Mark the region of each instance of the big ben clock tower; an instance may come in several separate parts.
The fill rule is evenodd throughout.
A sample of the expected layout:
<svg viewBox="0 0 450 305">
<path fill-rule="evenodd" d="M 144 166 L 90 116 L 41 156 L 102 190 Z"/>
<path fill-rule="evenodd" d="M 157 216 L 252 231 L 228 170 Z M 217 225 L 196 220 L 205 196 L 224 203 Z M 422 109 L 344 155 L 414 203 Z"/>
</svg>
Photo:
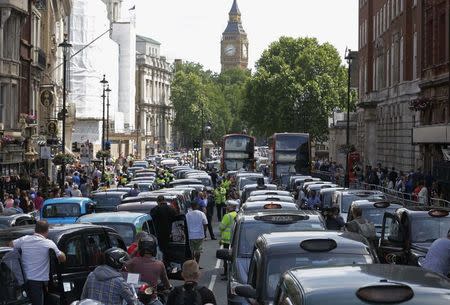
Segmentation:
<svg viewBox="0 0 450 305">
<path fill-rule="evenodd" d="M 226 28 L 222 35 L 221 46 L 221 61 L 222 71 L 229 69 L 238 67 L 244 69 L 248 69 L 248 42 L 247 35 L 242 25 L 240 11 L 238 7 L 237 0 L 233 0 L 233 4 L 229 14 L 229 20 Z"/>
</svg>

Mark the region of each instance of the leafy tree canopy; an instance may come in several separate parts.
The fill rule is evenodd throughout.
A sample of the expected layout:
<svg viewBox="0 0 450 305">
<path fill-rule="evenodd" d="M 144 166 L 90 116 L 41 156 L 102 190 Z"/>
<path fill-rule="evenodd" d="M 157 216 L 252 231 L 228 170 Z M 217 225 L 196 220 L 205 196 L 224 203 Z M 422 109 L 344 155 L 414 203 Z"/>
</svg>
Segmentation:
<svg viewBox="0 0 450 305">
<path fill-rule="evenodd" d="M 275 132 L 308 132 L 313 139 L 325 139 L 328 132 L 328 118 L 332 110 L 337 107 L 344 109 L 346 104 L 347 88 L 347 72 L 336 49 L 328 43 L 321 44 L 314 38 L 298 38 L 282 37 L 277 41 L 271 44 L 268 49 L 264 51 L 256 66 L 256 72 L 246 84 L 245 98 L 241 110 L 246 119 L 248 124 L 257 135 L 268 136 Z"/>
</svg>

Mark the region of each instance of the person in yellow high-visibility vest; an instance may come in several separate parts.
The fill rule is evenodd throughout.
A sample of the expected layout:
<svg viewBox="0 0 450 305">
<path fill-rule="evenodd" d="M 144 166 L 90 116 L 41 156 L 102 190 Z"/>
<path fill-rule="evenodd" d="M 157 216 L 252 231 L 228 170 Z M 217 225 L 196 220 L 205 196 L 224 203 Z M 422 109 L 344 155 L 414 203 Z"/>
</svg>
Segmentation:
<svg viewBox="0 0 450 305">
<path fill-rule="evenodd" d="M 236 209 L 239 204 L 237 201 L 231 200 L 226 200 L 226 209 L 227 213 L 223 217 L 221 222 L 219 228 L 221 234 L 221 238 L 220 242 L 223 246 L 224 249 L 229 249 L 231 240 L 232 232 L 231 233 L 237 214 Z M 228 269 L 228 265 L 227 261 L 224 261 L 224 273 L 221 275 L 225 277 L 227 274 Z"/>
</svg>

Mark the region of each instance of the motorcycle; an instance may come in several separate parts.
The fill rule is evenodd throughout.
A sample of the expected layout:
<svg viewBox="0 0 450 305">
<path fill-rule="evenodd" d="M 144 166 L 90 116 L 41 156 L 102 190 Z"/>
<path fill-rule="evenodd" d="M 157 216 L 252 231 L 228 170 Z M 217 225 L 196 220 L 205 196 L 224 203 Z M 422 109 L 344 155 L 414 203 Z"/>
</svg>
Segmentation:
<svg viewBox="0 0 450 305">
<path fill-rule="evenodd" d="M 168 296 L 171 290 L 165 289 L 162 285 L 158 285 L 156 288 L 151 286 L 146 283 L 141 283 L 137 288 L 137 296 L 140 302 L 141 302 L 145 305 L 151 305 L 157 299 L 163 304 L 166 304 Z M 155 294 L 157 298 L 155 299 Z"/>
</svg>

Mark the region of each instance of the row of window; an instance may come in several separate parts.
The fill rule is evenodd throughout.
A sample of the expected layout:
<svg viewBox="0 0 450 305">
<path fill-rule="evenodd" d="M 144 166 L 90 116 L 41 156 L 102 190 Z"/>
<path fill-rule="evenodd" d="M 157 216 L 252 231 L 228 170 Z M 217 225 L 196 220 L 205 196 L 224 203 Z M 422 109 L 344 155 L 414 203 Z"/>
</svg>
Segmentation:
<svg viewBox="0 0 450 305">
<path fill-rule="evenodd" d="M 403 12 L 404 8 L 404 0 L 388 0 L 384 5 L 377 13 L 373 15 L 373 34 L 374 32 L 373 40 L 374 40 L 383 34 L 389 27 L 389 23 L 391 22 Z"/>
<path fill-rule="evenodd" d="M 412 52 L 412 80 L 417 78 L 418 45 L 417 31 L 415 32 L 413 36 L 413 46 L 412 50 L 406 50 L 403 36 L 398 40 L 392 43 L 386 51 L 379 49 L 378 56 L 373 59 L 372 64 L 372 87 L 374 91 L 380 90 L 384 88 L 392 86 L 407 79 L 405 76 L 405 52 Z M 368 92 L 368 87 L 367 62 L 361 64 L 359 73 L 360 87 L 360 92 Z"/>
</svg>

